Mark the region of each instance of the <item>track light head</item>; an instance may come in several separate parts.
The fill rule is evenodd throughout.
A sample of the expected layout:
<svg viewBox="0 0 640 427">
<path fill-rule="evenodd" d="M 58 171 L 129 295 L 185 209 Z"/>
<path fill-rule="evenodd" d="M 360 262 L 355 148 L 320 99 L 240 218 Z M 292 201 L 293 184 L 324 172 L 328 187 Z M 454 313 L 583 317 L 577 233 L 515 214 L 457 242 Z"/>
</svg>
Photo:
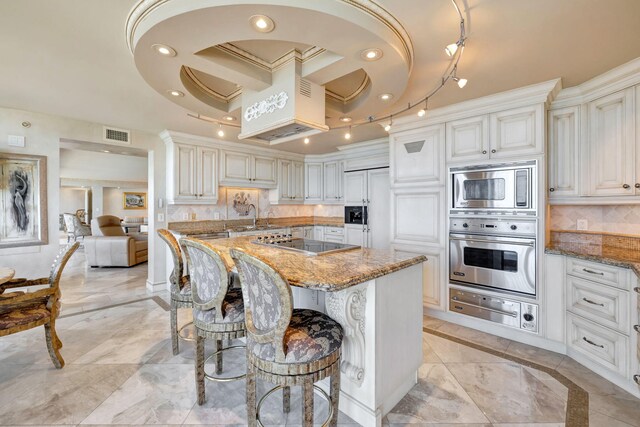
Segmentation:
<svg viewBox="0 0 640 427">
<path fill-rule="evenodd" d="M 452 57 L 456 52 L 457 51 L 459 42 L 455 42 L 457 43 L 454 43 L 447 45 L 445 49 L 445 54 L 446 52 L 447 56 Z"/>
<path fill-rule="evenodd" d="M 453 77 L 453 80 L 458 83 L 459 88 L 464 88 L 466 85 L 468 81 L 468 80 L 463 78 Z"/>
</svg>

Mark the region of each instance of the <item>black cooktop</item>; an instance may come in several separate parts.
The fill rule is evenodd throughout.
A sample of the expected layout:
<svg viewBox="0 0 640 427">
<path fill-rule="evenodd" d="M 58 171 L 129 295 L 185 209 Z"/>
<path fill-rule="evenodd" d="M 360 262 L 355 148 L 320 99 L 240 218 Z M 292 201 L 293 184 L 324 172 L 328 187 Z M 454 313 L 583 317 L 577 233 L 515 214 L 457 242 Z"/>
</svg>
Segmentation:
<svg viewBox="0 0 640 427">
<path fill-rule="evenodd" d="M 260 236 L 255 240 L 252 243 L 303 253 L 307 255 L 320 255 L 355 249 L 359 249 L 361 246 L 339 243 L 322 241 L 300 238 L 295 238 L 288 236 L 270 236 Z"/>
</svg>

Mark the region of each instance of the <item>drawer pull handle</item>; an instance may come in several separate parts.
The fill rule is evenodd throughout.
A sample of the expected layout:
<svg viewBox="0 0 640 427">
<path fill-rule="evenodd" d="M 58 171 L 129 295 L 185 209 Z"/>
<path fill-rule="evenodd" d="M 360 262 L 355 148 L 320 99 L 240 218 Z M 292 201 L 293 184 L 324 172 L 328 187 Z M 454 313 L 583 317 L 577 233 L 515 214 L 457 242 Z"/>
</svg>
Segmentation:
<svg viewBox="0 0 640 427">
<path fill-rule="evenodd" d="M 598 272 L 585 268 L 583 268 L 583 271 L 588 273 L 593 274 L 604 276 L 604 273 L 602 272 Z"/>
<path fill-rule="evenodd" d="M 633 327 L 636 332 L 640 333 L 640 325 L 634 325 L 634 327 Z"/>
<path fill-rule="evenodd" d="M 633 378 L 634 382 L 638 384 L 639 386 L 640 384 L 640 375 L 634 375 Z"/>
<path fill-rule="evenodd" d="M 640 287 L 634 287 L 634 290 L 635 292 L 640 294 Z"/>
<path fill-rule="evenodd" d="M 593 346 L 594 346 L 605 349 L 604 348 L 604 346 L 602 345 L 597 344 L 590 340 L 585 337 L 583 337 L 583 340 L 589 344 Z"/>
<path fill-rule="evenodd" d="M 599 306 L 603 307 L 606 306 L 602 303 L 597 303 L 584 297 L 581 299 L 586 302 L 590 304 Z"/>
</svg>

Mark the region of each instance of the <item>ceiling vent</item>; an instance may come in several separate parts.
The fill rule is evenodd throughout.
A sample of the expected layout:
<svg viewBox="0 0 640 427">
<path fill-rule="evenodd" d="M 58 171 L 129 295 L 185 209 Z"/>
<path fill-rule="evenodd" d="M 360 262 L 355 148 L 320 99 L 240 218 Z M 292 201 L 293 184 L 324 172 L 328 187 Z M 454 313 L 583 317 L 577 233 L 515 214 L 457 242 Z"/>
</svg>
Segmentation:
<svg viewBox="0 0 640 427">
<path fill-rule="evenodd" d="M 130 135 L 130 131 L 126 130 L 103 126 L 103 140 L 109 142 L 114 142 L 120 144 L 131 144 Z"/>
</svg>

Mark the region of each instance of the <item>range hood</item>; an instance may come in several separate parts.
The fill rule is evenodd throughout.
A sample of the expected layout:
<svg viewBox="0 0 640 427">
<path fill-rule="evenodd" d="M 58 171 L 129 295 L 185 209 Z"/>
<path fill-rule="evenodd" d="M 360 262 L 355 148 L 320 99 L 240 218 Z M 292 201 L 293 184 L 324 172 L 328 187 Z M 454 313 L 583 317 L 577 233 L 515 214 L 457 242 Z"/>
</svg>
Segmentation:
<svg viewBox="0 0 640 427">
<path fill-rule="evenodd" d="M 300 76 L 301 64 L 295 59 L 283 65 L 277 70 L 273 72 L 271 86 L 261 91 L 244 90 L 242 97 L 242 121 L 241 132 L 238 136 L 239 139 L 251 139 L 269 143 L 273 145 L 312 135 L 329 130 L 325 123 L 325 87 L 304 79 Z"/>
</svg>

